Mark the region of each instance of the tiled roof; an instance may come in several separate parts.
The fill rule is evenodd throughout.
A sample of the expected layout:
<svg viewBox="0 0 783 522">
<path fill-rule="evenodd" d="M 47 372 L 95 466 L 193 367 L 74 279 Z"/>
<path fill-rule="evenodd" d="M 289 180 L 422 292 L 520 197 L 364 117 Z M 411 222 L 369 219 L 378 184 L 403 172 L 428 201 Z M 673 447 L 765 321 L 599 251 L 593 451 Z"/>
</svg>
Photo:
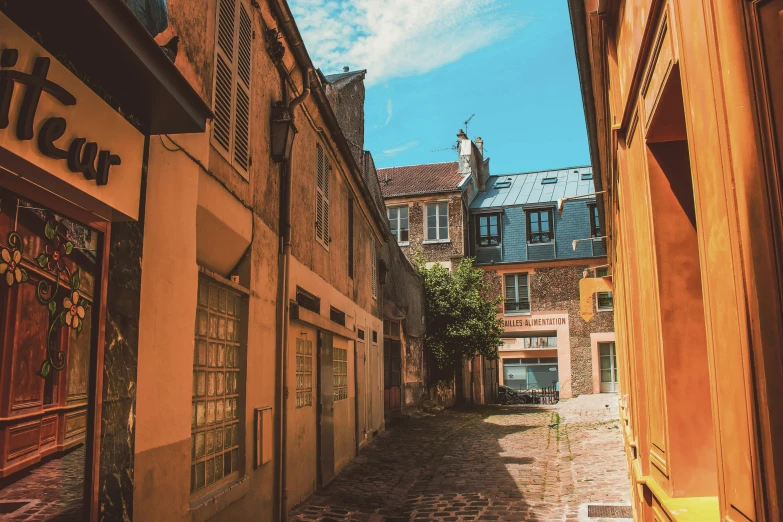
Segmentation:
<svg viewBox="0 0 783 522">
<path fill-rule="evenodd" d="M 595 191 L 592 176 L 592 166 L 565 168 L 564 169 L 495 176 L 491 176 L 486 183 L 486 191 L 478 193 L 470 205 L 470 209 L 495 208 L 540 203 L 556 202 L 560 198 L 590 194 Z M 545 179 L 550 182 L 541 183 Z"/>
<path fill-rule="evenodd" d="M 366 70 L 358 70 L 356 71 L 345 72 L 327 75 L 323 75 L 328 84 L 332 84 L 338 81 L 351 76 L 366 73 Z"/>
<path fill-rule="evenodd" d="M 384 198 L 408 195 L 457 191 L 463 177 L 459 173 L 459 162 L 453 162 L 386 168 L 377 170 L 378 177 Z"/>
</svg>

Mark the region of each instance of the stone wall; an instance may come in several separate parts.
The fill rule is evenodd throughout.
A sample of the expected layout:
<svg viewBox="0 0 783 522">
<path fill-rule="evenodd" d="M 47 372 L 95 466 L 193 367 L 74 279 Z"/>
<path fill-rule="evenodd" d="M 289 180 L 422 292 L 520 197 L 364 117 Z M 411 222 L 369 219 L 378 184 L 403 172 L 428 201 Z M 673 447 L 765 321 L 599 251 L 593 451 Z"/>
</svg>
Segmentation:
<svg viewBox="0 0 783 522">
<path fill-rule="evenodd" d="M 589 265 L 539 267 L 531 269 L 530 282 L 531 312 L 567 311 L 569 318 L 569 332 L 571 352 L 571 375 L 573 396 L 592 393 L 592 370 L 591 333 L 614 332 L 614 322 L 613 311 L 596 312 L 590 323 L 581 318 L 579 311 L 579 281 L 583 276 L 583 272 Z M 492 288 L 491 295 L 502 295 L 503 283 L 501 273 L 488 270 L 485 279 Z M 523 266 L 513 272 L 525 272 Z M 569 377 L 561 376 L 561 382 Z"/>
<path fill-rule="evenodd" d="M 407 202 L 409 210 L 409 245 L 400 247 L 412 261 L 419 251 L 428 262 L 451 262 L 455 265 L 465 254 L 464 206 L 462 198 L 459 193 L 449 195 L 428 197 Z M 425 243 L 425 204 L 449 199 L 449 243 Z M 397 206 L 404 203 L 399 203 L 387 201 L 387 207 Z"/>
</svg>

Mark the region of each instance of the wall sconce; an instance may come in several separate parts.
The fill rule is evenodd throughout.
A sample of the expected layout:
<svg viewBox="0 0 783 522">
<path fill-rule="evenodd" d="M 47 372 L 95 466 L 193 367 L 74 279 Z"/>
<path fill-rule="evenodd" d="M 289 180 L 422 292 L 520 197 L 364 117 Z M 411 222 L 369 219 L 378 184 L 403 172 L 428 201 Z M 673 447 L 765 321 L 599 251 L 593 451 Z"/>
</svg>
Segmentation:
<svg viewBox="0 0 783 522">
<path fill-rule="evenodd" d="M 290 114 L 286 106 L 283 102 L 275 102 L 272 108 L 270 135 L 271 139 L 271 155 L 274 162 L 279 163 L 289 160 L 294 139 L 297 131 Z"/>
</svg>

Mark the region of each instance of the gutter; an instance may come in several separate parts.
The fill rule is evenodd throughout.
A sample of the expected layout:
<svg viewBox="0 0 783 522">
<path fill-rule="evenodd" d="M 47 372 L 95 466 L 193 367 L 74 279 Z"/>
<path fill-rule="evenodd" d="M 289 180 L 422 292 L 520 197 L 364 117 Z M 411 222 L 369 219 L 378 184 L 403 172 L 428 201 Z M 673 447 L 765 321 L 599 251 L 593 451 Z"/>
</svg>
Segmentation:
<svg viewBox="0 0 783 522">
<path fill-rule="evenodd" d="M 342 131 L 332 108 L 323 89 L 318 88 L 311 90 L 317 103 L 319 111 L 325 121 L 329 132 L 337 146 L 362 196 L 368 204 L 369 209 L 379 229 L 384 240 L 390 235 L 386 218 L 374 204 L 374 199 L 362 175 L 362 170 L 355 160 L 347 140 Z M 274 16 L 277 20 L 292 53 L 302 69 L 316 69 L 306 49 L 300 32 L 296 24 L 292 13 L 286 0 L 267 0 Z"/>
<path fill-rule="evenodd" d="M 584 0 L 568 0 L 568 6 L 573 36 L 575 53 L 586 123 L 591 161 L 593 165 L 593 181 L 596 193 L 605 190 L 603 186 L 603 179 L 601 175 L 604 167 L 600 161 L 600 156 L 598 139 L 597 118 L 595 110 L 595 95 L 593 88 L 592 68 L 588 49 L 589 45 L 587 23 L 587 13 L 585 7 Z M 606 217 L 605 198 L 596 198 L 603 235 L 610 236 L 607 242 L 607 256 L 610 257 L 611 248 L 611 235 Z M 606 1 L 601 1 L 599 5 L 599 11 L 606 11 L 607 7 Z"/>
<path fill-rule="evenodd" d="M 281 183 L 280 196 L 278 271 L 277 306 L 277 390 L 276 396 L 277 422 L 277 436 L 276 440 L 278 459 L 276 463 L 274 487 L 274 504 L 275 520 L 285 521 L 287 517 L 287 440 L 288 418 L 287 413 L 288 385 L 288 344 L 290 317 L 290 307 L 288 302 L 289 288 L 288 266 L 290 266 L 291 250 L 291 157 L 279 165 Z M 302 72 L 302 93 L 288 104 L 288 113 L 294 120 L 294 110 L 310 96 L 310 77 L 312 69 L 308 68 Z M 285 78 L 281 82 L 284 99 L 288 97 Z"/>
</svg>

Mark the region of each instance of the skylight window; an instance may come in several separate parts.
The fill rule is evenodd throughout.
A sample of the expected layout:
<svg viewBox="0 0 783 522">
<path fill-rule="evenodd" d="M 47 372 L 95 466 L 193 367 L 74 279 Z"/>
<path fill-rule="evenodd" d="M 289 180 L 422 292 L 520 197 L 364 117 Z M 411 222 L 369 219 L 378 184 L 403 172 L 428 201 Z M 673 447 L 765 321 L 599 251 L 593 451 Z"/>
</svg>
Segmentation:
<svg viewBox="0 0 783 522">
<path fill-rule="evenodd" d="M 542 179 L 541 184 L 543 185 L 552 184 L 556 184 L 558 180 L 556 173 L 555 175 L 550 175 Z"/>
<path fill-rule="evenodd" d="M 511 177 L 500 178 L 494 185 L 494 188 L 507 188 L 511 186 L 512 182 L 513 181 Z"/>
<path fill-rule="evenodd" d="M 593 178 L 593 173 L 588 171 L 589 172 L 582 172 L 581 175 L 581 180 L 592 180 Z"/>
</svg>

